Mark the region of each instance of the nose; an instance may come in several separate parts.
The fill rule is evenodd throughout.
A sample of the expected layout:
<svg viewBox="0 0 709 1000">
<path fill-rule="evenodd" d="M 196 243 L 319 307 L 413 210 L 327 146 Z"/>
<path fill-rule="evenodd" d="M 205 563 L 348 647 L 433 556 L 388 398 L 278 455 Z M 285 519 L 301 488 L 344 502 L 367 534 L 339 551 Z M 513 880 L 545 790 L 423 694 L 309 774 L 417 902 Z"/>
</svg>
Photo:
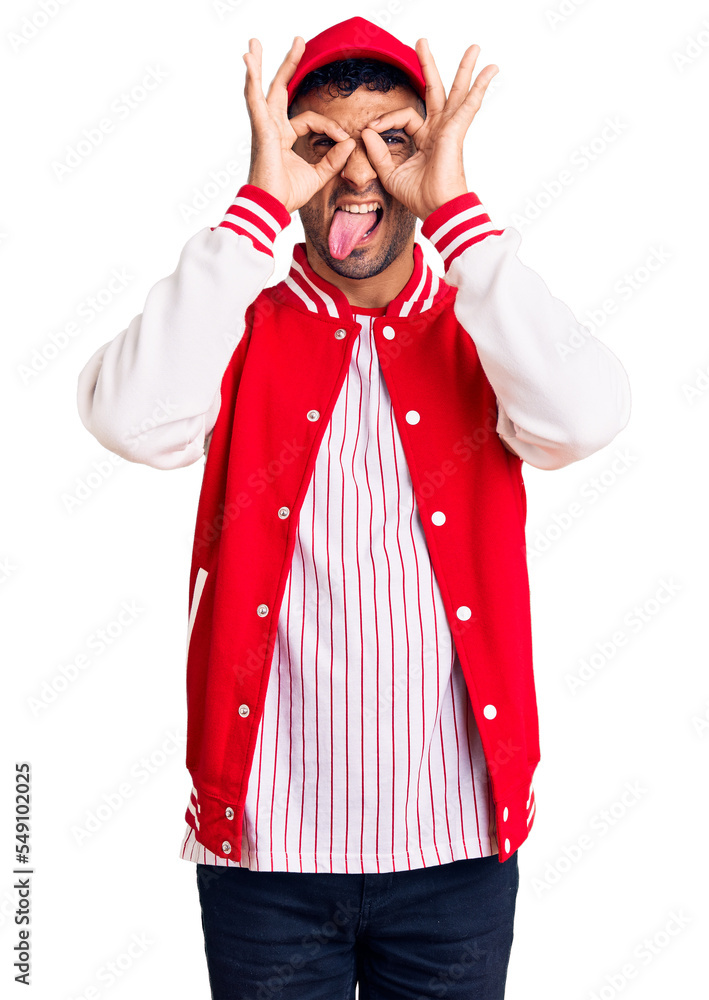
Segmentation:
<svg viewBox="0 0 709 1000">
<path fill-rule="evenodd" d="M 377 172 L 369 161 L 366 148 L 362 139 L 355 139 L 356 145 L 350 154 L 340 174 L 343 178 L 351 182 L 354 186 L 362 188 L 373 180 L 378 178 Z"/>
</svg>

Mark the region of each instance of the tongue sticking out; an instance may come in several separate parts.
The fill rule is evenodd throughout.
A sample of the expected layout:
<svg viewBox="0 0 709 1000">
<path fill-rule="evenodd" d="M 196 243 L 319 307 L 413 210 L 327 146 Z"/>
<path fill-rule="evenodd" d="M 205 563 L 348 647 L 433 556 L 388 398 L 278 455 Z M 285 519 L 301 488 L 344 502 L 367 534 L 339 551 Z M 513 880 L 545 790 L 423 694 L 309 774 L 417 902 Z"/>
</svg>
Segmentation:
<svg viewBox="0 0 709 1000">
<path fill-rule="evenodd" d="M 338 208 L 334 213 L 329 232 L 329 249 L 332 256 L 339 260 L 346 258 L 365 234 L 376 223 L 377 211 L 365 213 L 355 213 L 343 210 Z"/>
</svg>

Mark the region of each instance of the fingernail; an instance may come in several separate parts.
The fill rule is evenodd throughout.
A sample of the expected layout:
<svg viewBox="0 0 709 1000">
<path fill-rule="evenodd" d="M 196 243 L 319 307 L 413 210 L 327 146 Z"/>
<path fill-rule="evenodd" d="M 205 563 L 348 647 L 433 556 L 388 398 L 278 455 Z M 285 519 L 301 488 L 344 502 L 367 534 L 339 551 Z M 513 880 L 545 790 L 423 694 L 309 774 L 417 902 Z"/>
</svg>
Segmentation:
<svg viewBox="0 0 709 1000">
<path fill-rule="evenodd" d="M 380 122 L 381 118 L 376 118 L 372 120 L 369 123 L 370 127 L 372 125 L 378 124 Z"/>
</svg>

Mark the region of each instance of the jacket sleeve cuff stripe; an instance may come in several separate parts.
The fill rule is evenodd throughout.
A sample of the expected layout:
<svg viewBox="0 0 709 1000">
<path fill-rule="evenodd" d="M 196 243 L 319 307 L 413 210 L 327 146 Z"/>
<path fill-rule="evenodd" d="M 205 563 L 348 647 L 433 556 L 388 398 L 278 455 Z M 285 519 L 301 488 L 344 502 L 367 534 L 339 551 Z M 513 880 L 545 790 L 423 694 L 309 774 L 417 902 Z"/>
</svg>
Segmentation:
<svg viewBox="0 0 709 1000">
<path fill-rule="evenodd" d="M 250 237 L 256 249 L 273 256 L 273 246 L 276 236 L 291 222 L 291 217 L 284 205 L 272 195 L 254 185 L 246 184 L 240 188 L 233 203 L 229 208 L 220 226 L 234 231 L 238 234 Z"/>
<path fill-rule="evenodd" d="M 425 219 L 421 231 L 423 236 L 429 240 L 440 255 L 447 270 L 453 262 L 465 249 L 489 235 L 500 233 L 504 230 L 495 230 L 477 195 L 471 191 L 452 199 L 438 208 Z"/>
</svg>

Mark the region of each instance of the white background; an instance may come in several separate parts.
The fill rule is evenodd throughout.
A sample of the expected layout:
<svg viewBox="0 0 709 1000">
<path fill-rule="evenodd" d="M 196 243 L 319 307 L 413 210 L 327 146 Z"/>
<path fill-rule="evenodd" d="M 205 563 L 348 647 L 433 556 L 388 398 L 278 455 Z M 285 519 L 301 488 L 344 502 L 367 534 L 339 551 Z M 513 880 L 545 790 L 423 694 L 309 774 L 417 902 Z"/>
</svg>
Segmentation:
<svg viewBox="0 0 709 1000">
<path fill-rule="evenodd" d="M 528 543 L 542 759 L 534 779 L 538 811 L 532 833 L 520 850 L 520 886 L 507 992 L 508 1000 L 698 997 L 706 991 L 706 843 L 709 706 L 706 642 L 706 450 L 709 391 L 706 120 L 709 91 L 709 6 L 684 0 L 650 6 L 637 0 L 538 3 L 402 0 L 390 4 L 274 3 L 155 0 L 46 1 L 47 18 L 38 3 L 4 3 L 0 28 L 3 138 L 0 261 L 2 284 L 4 467 L 0 586 L 3 652 L 0 878 L 0 980 L 4 996 L 27 996 L 13 981 L 14 762 L 32 762 L 33 998 L 209 997 L 193 863 L 178 859 L 191 781 L 184 765 L 184 678 L 189 562 L 203 463 L 169 473 L 112 458 L 82 426 L 76 407 L 76 377 L 88 358 L 141 311 L 149 288 L 175 267 L 182 246 L 198 229 L 217 224 L 248 172 L 249 126 L 243 95 L 248 38 L 256 35 L 264 46 L 264 83 L 269 83 L 296 34 L 309 38 L 333 22 L 360 13 L 410 43 L 427 36 L 447 88 L 467 45 L 481 44 L 478 70 L 491 61 L 501 67 L 466 140 L 466 177 L 498 227 L 513 225 L 524 235 L 519 255 L 621 359 L 631 379 L 633 411 L 628 427 L 603 451 L 554 473 L 523 466 L 529 502 Z M 55 165 L 106 115 L 115 123 L 103 142 L 60 178 Z M 153 68 L 166 76 L 125 118 L 111 108 Z M 297 214 L 278 246 L 273 283 L 285 276 L 293 242 L 304 239 Z M 131 623 L 101 652 L 94 637 L 117 617 L 124 602 L 136 608 Z M 135 934 L 149 942 L 111 986 L 105 968 L 125 954 Z M 127 283 L 92 319 L 85 303 L 106 288 L 115 268 Z M 232 160 L 239 170 L 186 218 L 185 208 Z M 88 834 L 87 819 L 123 784 L 131 792 Z M 589 679 L 572 691 L 569 681 L 595 653 Z M 62 679 L 81 652 L 90 662 L 70 683 Z"/>
</svg>

